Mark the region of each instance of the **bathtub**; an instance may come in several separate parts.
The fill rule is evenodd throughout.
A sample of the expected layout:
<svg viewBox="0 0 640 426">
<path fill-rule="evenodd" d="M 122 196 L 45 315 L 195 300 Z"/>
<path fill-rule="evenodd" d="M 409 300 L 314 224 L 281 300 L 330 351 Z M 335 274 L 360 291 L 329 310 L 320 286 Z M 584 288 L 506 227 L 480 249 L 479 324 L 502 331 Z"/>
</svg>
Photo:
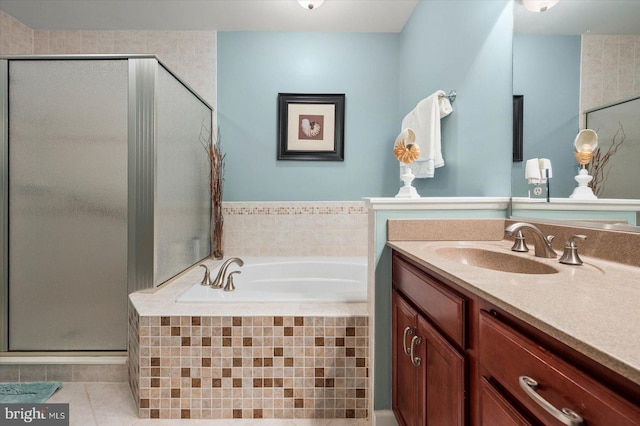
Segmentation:
<svg viewBox="0 0 640 426">
<path fill-rule="evenodd" d="M 243 268 L 233 264 L 228 268 L 227 273 L 238 270 L 241 274 L 234 274 L 235 290 L 229 292 L 200 285 L 199 280 L 176 299 L 176 303 L 251 303 L 306 302 L 319 303 L 366 302 L 367 294 L 366 276 L 367 272 L 367 262 L 365 257 L 241 257 L 244 262 Z M 212 279 L 216 276 L 219 266 L 211 270 Z"/>
</svg>

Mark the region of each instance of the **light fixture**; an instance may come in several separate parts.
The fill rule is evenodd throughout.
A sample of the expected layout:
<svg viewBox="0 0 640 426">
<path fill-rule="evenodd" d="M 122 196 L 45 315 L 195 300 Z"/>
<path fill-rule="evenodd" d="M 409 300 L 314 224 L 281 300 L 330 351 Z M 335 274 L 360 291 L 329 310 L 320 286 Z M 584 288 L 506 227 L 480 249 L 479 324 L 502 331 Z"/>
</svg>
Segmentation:
<svg viewBox="0 0 640 426">
<path fill-rule="evenodd" d="M 534 12 L 542 12 L 546 11 L 551 8 L 557 4 L 559 0 L 521 0 L 522 5 L 528 10 Z"/>
<path fill-rule="evenodd" d="M 325 0 L 297 0 L 300 5 L 304 8 L 310 10 L 311 10 L 315 9 L 322 5 L 323 1 Z"/>
</svg>

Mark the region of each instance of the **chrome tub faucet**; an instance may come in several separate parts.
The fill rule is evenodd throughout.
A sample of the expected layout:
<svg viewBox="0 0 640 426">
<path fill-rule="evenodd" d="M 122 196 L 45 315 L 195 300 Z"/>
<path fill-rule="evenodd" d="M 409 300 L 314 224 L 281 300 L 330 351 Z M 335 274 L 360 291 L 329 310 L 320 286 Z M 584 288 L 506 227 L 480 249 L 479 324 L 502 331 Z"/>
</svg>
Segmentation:
<svg viewBox="0 0 640 426">
<path fill-rule="evenodd" d="M 545 237 L 539 228 L 532 224 L 522 222 L 518 222 L 508 226 L 504 232 L 511 236 L 518 233 L 519 230 L 526 229 L 531 230 L 535 237 L 534 245 L 536 257 L 547 258 L 555 258 L 559 255 L 552 249 L 552 242 L 555 236 L 551 235 Z"/>
</svg>

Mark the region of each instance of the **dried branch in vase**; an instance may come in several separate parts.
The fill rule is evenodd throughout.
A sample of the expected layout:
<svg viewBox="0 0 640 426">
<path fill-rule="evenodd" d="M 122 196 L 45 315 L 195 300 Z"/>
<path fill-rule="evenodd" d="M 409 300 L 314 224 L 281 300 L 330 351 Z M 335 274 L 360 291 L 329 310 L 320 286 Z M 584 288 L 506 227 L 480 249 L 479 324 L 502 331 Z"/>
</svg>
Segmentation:
<svg viewBox="0 0 640 426">
<path fill-rule="evenodd" d="M 211 233 L 210 237 L 211 243 L 211 257 L 217 259 L 221 259 L 224 255 L 222 244 L 223 230 L 222 197 L 223 191 L 225 158 L 226 154 L 223 154 L 219 136 L 213 138 L 213 134 L 203 126 L 201 133 L 201 141 L 208 157 L 210 169 L 210 176 L 211 216 Z"/>
<path fill-rule="evenodd" d="M 622 124 L 619 122 L 619 127 L 612 139 L 612 143 L 604 154 L 600 146 L 595 151 L 594 149 L 592 161 L 587 167 L 588 172 L 593 178 L 588 185 L 590 186 L 596 196 L 600 196 L 604 188 L 610 169 L 610 164 L 608 167 L 608 164 L 611 158 L 621 147 L 625 141 L 626 137 Z"/>
</svg>

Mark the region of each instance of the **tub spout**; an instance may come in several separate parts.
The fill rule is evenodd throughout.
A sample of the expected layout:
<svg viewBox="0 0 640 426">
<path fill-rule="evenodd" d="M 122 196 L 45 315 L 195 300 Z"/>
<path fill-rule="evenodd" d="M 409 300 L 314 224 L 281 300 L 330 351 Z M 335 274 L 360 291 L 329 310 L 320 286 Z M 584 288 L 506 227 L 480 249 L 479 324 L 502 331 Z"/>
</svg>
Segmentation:
<svg viewBox="0 0 640 426">
<path fill-rule="evenodd" d="M 242 259 L 236 257 L 232 257 L 224 262 L 220 268 L 218 274 L 212 282 L 211 287 L 216 288 L 222 288 L 227 269 L 233 263 L 239 264 L 237 265 L 241 267 L 245 264 Z"/>
</svg>

